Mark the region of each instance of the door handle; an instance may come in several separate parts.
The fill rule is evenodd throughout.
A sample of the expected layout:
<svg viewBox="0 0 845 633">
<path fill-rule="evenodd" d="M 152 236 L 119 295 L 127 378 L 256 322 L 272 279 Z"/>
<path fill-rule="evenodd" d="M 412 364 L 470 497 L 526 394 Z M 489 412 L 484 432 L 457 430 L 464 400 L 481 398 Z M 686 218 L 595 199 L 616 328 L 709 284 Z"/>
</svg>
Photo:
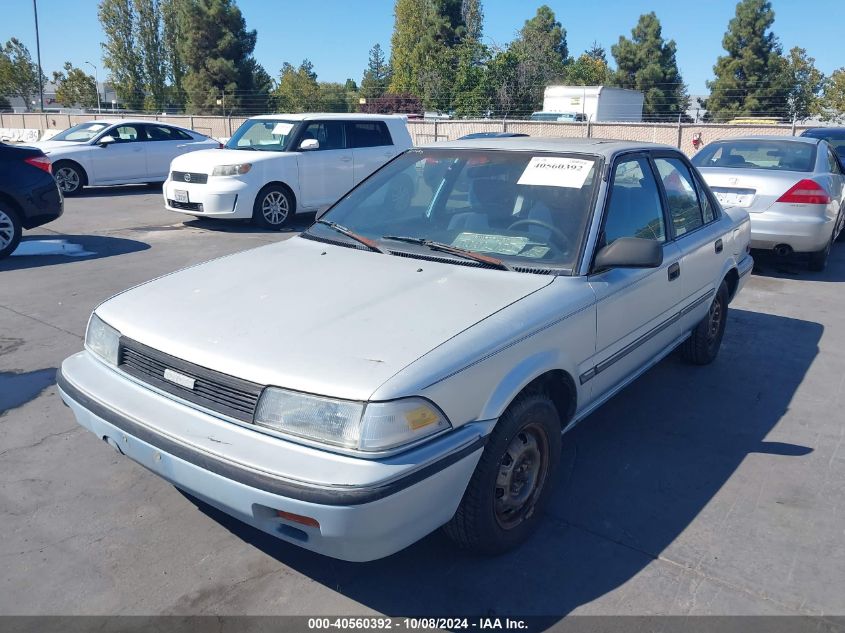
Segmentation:
<svg viewBox="0 0 845 633">
<path fill-rule="evenodd" d="M 340 160 L 342 162 L 349 162 L 353 159 L 350 157 L 341 157 Z"/>
<path fill-rule="evenodd" d="M 680 264 L 676 262 L 668 267 L 668 279 L 670 282 L 680 277 Z"/>
<path fill-rule="evenodd" d="M 722 252 L 723 250 L 723 242 L 721 238 L 720 238 L 716 240 L 715 245 L 715 251 L 717 254 Z"/>
</svg>

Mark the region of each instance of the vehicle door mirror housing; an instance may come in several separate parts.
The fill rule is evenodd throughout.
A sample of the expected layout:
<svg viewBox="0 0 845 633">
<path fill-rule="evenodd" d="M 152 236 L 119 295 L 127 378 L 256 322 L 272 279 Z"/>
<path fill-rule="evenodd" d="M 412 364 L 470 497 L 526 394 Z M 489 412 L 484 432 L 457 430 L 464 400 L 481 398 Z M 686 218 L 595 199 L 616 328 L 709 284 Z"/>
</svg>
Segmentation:
<svg viewBox="0 0 845 633">
<path fill-rule="evenodd" d="M 300 144 L 299 149 L 302 151 L 311 151 L 319 149 L 320 145 L 318 140 L 314 139 L 304 139 Z"/>
<path fill-rule="evenodd" d="M 110 135 L 105 135 L 98 140 L 97 144 L 101 147 L 106 147 L 110 144 L 115 143 L 115 138 Z"/>
<path fill-rule="evenodd" d="M 632 237 L 621 237 L 599 250 L 595 258 L 594 271 L 616 268 L 657 268 L 663 263 L 663 243 L 656 240 Z"/>
</svg>

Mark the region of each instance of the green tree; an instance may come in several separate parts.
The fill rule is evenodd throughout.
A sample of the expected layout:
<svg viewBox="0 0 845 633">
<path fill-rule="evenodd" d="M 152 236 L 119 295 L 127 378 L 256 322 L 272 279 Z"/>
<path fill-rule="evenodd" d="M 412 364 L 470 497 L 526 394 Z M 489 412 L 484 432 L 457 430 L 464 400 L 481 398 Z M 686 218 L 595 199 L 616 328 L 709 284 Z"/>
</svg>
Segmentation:
<svg viewBox="0 0 845 633">
<path fill-rule="evenodd" d="M 590 56 L 589 52 L 585 52 L 569 65 L 566 72 L 566 83 L 570 85 L 601 86 L 610 82 L 612 75 L 606 61 L 599 57 Z"/>
<path fill-rule="evenodd" d="M 256 68 L 252 57 L 257 37 L 256 30 L 247 30 L 245 21 L 234 0 L 195 0 L 178 4 L 179 37 L 178 52 L 186 70 L 182 85 L 187 99 L 186 107 L 190 112 L 227 114 L 240 109 L 244 97 L 255 93 Z M 225 94 L 226 106 L 216 103 Z"/>
<path fill-rule="evenodd" d="M 489 72 L 487 66 L 490 54 L 489 50 L 477 40 L 467 39 L 457 50 L 457 66 L 455 71 L 454 88 L 454 95 L 452 103 L 452 109 L 455 115 L 462 117 L 472 117 L 485 116 L 490 112 L 492 95 L 489 83 Z"/>
<path fill-rule="evenodd" d="M 845 121 L 845 66 L 834 71 L 825 82 L 822 96 L 819 105 L 822 120 L 833 122 L 841 122 Z"/>
<path fill-rule="evenodd" d="M 644 96 L 643 112 L 646 117 L 653 120 L 676 120 L 685 113 L 689 106 L 689 97 L 676 63 L 676 45 L 674 40 L 665 41 L 662 35 L 662 27 L 655 13 L 651 12 L 640 16 L 638 23 L 632 30 L 631 40 L 620 35 L 618 43 L 610 48 L 617 65 L 617 70 L 613 77 L 613 83 L 618 86 L 643 92 Z"/>
<path fill-rule="evenodd" d="M 395 21 L 393 33 L 391 39 L 391 56 L 390 65 L 392 73 L 389 87 L 390 91 L 398 93 L 407 92 L 417 93 L 419 89 L 419 83 L 417 77 L 419 59 L 416 52 L 426 25 L 427 16 L 429 9 L 428 0 L 396 0 L 394 9 Z"/>
<path fill-rule="evenodd" d="M 32 61 L 31 56 L 26 46 L 19 40 L 13 37 L 0 48 L 0 95 L 7 97 L 18 97 L 22 99 L 29 110 L 31 100 L 39 93 L 39 75 L 37 65 Z M 41 78 L 42 82 L 47 82 L 46 78 L 42 73 Z"/>
<path fill-rule="evenodd" d="M 70 62 L 66 62 L 63 67 L 63 71 L 53 72 L 53 81 L 56 85 L 56 100 L 65 107 L 73 107 L 92 108 L 97 105 L 97 87 L 94 77 L 85 73 L 82 69 L 73 66 Z"/>
<path fill-rule="evenodd" d="M 265 114 L 269 112 L 273 99 L 272 94 L 276 83 L 266 70 L 254 58 L 250 57 L 247 62 L 247 71 L 249 91 L 239 95 L 239 110 L 245 114 Z"/>
<path fill-rule="evenodd" d="M 789 51 L 786 61 L 791 87 L 788 97 L 788 109 L 790 120 L 804 120 L 820 113 L 820 97 L 825 84 L 825 77 L 815 66 L 815 59 L 809 56 L 804 48 L 794 47 Z"/>
<path fill-rule="evenodd" d="M 348 112 L 347 95 L 345 85 L 340 83 L 332 82 L 318 82 L 319 93 L 318 100 L 319 105 L 317 109 L 324 112 Z"/>
<path fill-rule="evenodd" d="M 483 29 L 483 9 L 480 0 L 463 0 L 461 8 L 462 20 L 465 27 L 465 31 L 464 35 L 465 39 L 477 42 L 481 41 Z"/>
<path fill-rule="evenodd" d="M 592 59 L 599 60 L 603 62 L 607 65 L 606 49 L 594 40 L 590 48 L 585 51 L 585 55 L 586 55 Z"/>
<path fill-rule="evenodd" d="M 346 98 L 347 112 L 354 112 L 358 111 L 359 107 L 360 92 L 358 86 L 354 80 L 350 78 L 347 78 L 344 87 Z"/>
<path fill-rule="evenodd" d="M 184 77 L 187 71 L 185 63 L 181 56 L 179 42 L 181 38 L 180 15 L 180 5 L 184 4 L 186 0 L 162 0 L 160 6 L 162 21 L 162 33 L 161 37 L 162 51 L 165 61 L 165 68 L 169 81 L 167 102 L 183 109 L 186 99 L 183 86 Z"/>
<path fill-rule="evenodd" d="M 122 106 L 132 110 L 141 109 L 144 101 L 143 78 L 143 68 L 137 35 L 138 31 L 138 21 L 132 0 L 101 0 L 99 7 L 99 19 L 107 40 L 101 45 L 104 53 L 104 64 L 110 72 L 110 81 Z"/>
<path fill-rule="evenodd" d="M 771 29 L 775 16 L 769 0 L 741 0 L 736 7 L 735 17 L 731 19 L 723 39 L 723 47 L 728 54 L 718 57 L 714 70 L 714 80 L 709 82 L 710 95 L 706 102 L 709 118 L 717 120 L 729 120 L 736 117 L 771 116 L 788 117 L 788 95 L 790 91 L 790 80 L 786 62 L 781 53 L 780 43 Z"/>
<path fill-rule="evenodd" d="M 162 109 L 166 104 L 167 56 L 163 46 L 162 19 L 160 0 L 134 0 L 138 29 L 137 36 L 138 54 L 141 60 L 141 65 L 143 72 L 143 83 L 145 94 L 144 109 L 154 111 Z"/>
<path fill-rule="evenodd" d="M 380 97 L 385 93 L 390 82 L 390 69 L 388 65 L 383 51 L 379 43 L 377 43 L 370 49 L 368 65 L 363 75 L 360 91 L 362 97 L 369 99 Z"/>
<path fill-rule="evenodd" d="M 313 111 L 318 110 L 321 99 L 321 91 L 317 79 L 317 75 L 313 70 L 313 64 L 305 58 L 298 68 L 285 61 L 280 72 L 280 78 L 274 93 L 274 97 L 277 109 L 281 112 L 294 113 Z"/>
</svg>

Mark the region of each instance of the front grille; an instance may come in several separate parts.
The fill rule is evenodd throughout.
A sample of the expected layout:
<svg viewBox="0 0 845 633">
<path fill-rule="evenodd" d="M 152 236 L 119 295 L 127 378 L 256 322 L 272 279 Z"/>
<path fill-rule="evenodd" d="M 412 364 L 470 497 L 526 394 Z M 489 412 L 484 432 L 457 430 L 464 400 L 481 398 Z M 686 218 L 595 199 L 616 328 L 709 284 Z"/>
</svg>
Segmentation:
<svg viewBox="0 0 845 633">
<path fill-rule="evenodd" d="M 203 207 L 202 203 L 180 202 L 172 199 L 168 199 L 168 205 L 173 208 L 190 211 L 203 212 Z"/>
<path fill-rule="evenodd" d="M 146 383 L 191 402 L 241 421 L 252 422 L 255 409 L 263 386 L 196 365 L 168 355 L 125 337 L 120 338 L 119 369 Z M 163 377 L 167 368 L 195 381 L 192 388 L 178 384 Z"/>
<path fill-rule="evenodd" d="M 184 182 L 194 184 L 206 184 L 208 179 L 208 174 L 192 172 L 171 171 L 171 181 L 178 182 Z"/>
</svg>

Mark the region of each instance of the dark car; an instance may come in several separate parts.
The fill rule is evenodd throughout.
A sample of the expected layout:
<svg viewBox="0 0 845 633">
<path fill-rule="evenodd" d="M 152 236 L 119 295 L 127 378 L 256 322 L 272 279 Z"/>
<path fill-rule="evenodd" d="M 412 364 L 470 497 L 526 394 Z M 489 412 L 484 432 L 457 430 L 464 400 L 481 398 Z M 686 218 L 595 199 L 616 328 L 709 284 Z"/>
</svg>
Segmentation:
<svg viewBox="0 0 845 633">
<path fill-rule="evenodd" d="M 823 139 L 829 143 L 839 157 L 841 163 L 845 166 L 845 127 L 820 127 L 816 128 L 810 128 L 802 132 L 801 136 Z"/>
<path fill-rule="evenodd" d="M 8 145 L 0 142 L 0 259 L 10 255 L 16 248 L 20 240 L 23 229 L 31 229 L 49 222 L 59 217 L 63 211 L 63 198 L 51 173 L 51 162 L 42 151 L 31 147 Z"/>
<path fill-rule="evenodd" d="M 530 135 L 522 133 L 498 132 L 479 132 L 477 133 L 472 133 L 461 137 L 457 140 L 477 139 L 484 138 L 494 138 L 517 137 L 526 137 Z"/>
</svg>

